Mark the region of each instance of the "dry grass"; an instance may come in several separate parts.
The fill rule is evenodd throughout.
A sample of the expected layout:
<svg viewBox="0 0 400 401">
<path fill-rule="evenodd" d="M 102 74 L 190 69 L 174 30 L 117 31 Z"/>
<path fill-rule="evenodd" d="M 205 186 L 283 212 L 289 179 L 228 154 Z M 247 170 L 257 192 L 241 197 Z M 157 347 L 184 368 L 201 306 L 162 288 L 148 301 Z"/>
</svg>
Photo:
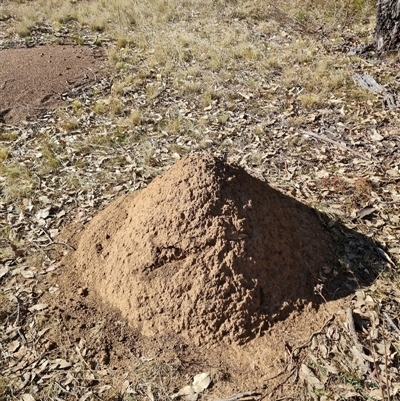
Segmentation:
<svg viewBox="0 0 400 401">
<path fill-rule="evenodd" d="M 2 162 L 7 159 L 8 155 L 9 155 L 9 151 L 8 148 L 0 144 L 0 162 Z"/>
<path fill-rule="evenodd" d="M 10 161 L 9 163 L 5 163 L 0 166 L 0 175 L 1 179 L 0 184 L 1 194 L 0 201 L 5 202 L 9 202 L 15 200 L 19 200 L 30 195 L 37 185 L 37 181 L 28 168 L 23 164 Z"/>
<path fill-rule="evenodd" d="M 245 68 L 250 68 L 265 76 L 278 74 L 289 90 L 294 84 L 303 87 L 305 92 L 299 100 L 306 107 L 326 103 L 332 91 L 346 90 L 350 81 L 351 68 L 348 62 L 335 56 L 335 62 L 320 57 L 324 51 L 318 38 L 339 44 L 344 40 L 338 36 L 344 26 L 366 30 L 366 25 L 373 23 L 372 12 L 375 1 L 345 0 L 334 2 L 317 0 L 302 2 L 293 0 L 284 4 L 258 1 L 239 4 L 219 1 L 171 1 L 167 3 L 155 0 L 144 3 L 121 0 L 111 3 L 101 3 L 97 1 L 77 2 L 63 2 L 61 8 L 58 1 L 41 1 L 31 2 L 6 2 L 4 9 L 19 21 L 14 29 L 22 35 L 29 35 L 29 30 L 43 22 L 56 23 L 59 28 L 74 21 L 96 33 L 105 31 L 115 39 L 115 49 L 111 48 L 109 58 L 124 75 L 136 76 L 138 61 L 142 60 L 140 70 L 141 75 L 154 68 L 173 79 L 176 88 L 189 98 L 202 93 L 202 105 L 206 108 L 213 87 L 226 86 L 224 82 Z M 150 103 L 158 93 L 155 84 L 147 87 L 147 98 Z M 122 112 L 119 104 L 111 104 L 109 108 L 111 114 L 118 115 Z M 124 92 L 124 83 L 120 81 L 114 90 L 117 95 Z M 99 103 L 94 112 L 105 113 L 105 105 Z M 287 32 L 280 29 L 280 24 L 287 26 Z M 281 37 L 278 41 L 267 40 L 271 37 Z M 242 22 L 249 21 L 252 25 L 251 29 Z M 308 37 L 303 36 L 303 32 L 312 34 Z M 320 93 L 322 82 L 325 90 Z"/>
</svg>

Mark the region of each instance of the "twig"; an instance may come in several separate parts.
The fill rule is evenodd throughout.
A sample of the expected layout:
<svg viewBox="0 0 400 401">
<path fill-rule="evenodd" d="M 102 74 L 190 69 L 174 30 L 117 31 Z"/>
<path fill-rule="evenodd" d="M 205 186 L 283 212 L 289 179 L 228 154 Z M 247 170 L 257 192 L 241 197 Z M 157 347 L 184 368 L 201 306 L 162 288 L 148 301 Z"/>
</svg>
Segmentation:
<svg viewBox="0 0 400 401">
<path fill-rule="evenodd" d="M 69 249 L 75 251 L 76 249 L 72 246 L 66 243 L 67 242 L 59 241 L 54 241 L 51 237 L 47 232 L 47 231 L 42 228 L 41 231 L 43 232 L 50 242 L 50 244 L 48 244 L 44 247 L 48 247 L 49 245 L 58 244 L 63 245 Z"/>
<path fill-rule="evenodd" d="M 16 297 L 17 301 L 17 316 L 13 324 L 13 327 L 16 327 L 20 317 L 20 305 L 18 297 Z"/>
<path fill-rule="evenodd" d="M 275 375 L 271 377 L 266 379 L 266 381 L 269 381 L 274 379 L 280 376 L 286 372 L 287 370 L 288 365 L 287 367 L 286 365 L 286 368 L 280 372 Z"/>
<path fill-rule="evenodd" d="M 385 395 L 383 389 L 382 383 L 380 378 L 379 367 L 377 361 L 375 357 L 375 351 L 373 347 L 371 337 L 370 340 L 370 345 L 372 357 L 373 358 L 374 368 L 376 373 L 377 379 L 377 383 L 381 391 L 382 399 L 383 400 L 385 400 Z M 374 376 L 371 374 L 370 376 L 373 378 Z"/>
<path fill-rule="evenodd" d="M 217 401 L 234 401 L 239 400 L 243 398 L 253 396 L 257 396 L 262 395 L 258 392 L 254 391 L 250 391 L 250 392 L 239 393 L 226 398 L 214 400 Z"/>
<path fill-rule="evenodd" d="M 79 347 L 75 345 L 75 349 L 78 355 L 82 362 L 87 368 L 90 371 L 92 371 L 92 369 L 88 363 L 86 361 L 83 356 Z M 70 345 L 71 346 L 72 346 L 72 342 L 69 335 L 68 330 L 68 329 L 65 324 L 61 323 L 59 324 L 61 324 L 63 328 L 67 338 Z"/>
<path fill-rule="evenodd" d="M 330 322 L 334 320 L 335 316 L 336 315 L 332 315 L 329 319 L 326 320 L 322 327 L 318 330 L 313 332 L 310 336 L 306 342 L 297 347 L 296 347 L 292 350 L 292 354 L 296 351 L 300 350 L 300 349 L 304 348 L 309 345 L 309 344 L 312 340 L 314 336 L 318 334 L 322 334 L 322 333 L 325 328 Z"/>
<path fill-rule="evenodd" d="M 322 141 L 330 143 L 346 151 L 348 151 L 358 157 L 362 158 L 362 159 L 367 161 L 371 161 L 371 160 L 362 154 L 352 149 L 348 148 L 346 144 L 336 141 L 325 136 L 323 136 L 319 135 L 307 130 L 302 130 L 303 134 L 314 138 Z"/>
<path fill-rule="evenodd" d="M 91 68 L 87 67 L 86 68 L 90 71 L 91 71 L 94 77 L 94 80 L 97 81 L 97 78 L 95 73 Z M 97 36 L 96 39 L 97 41 Z"/>
<path fill-rule="evenodd" d="M 327 319 L 323 325 L 319 330 L 315 331 L 311 334 L 306 342 L 295 348 L 291 350 L 291 355 L 293 355 L 295 351 L 297 351 L 309 345 L 315 335 L 320 334 L 322 333 L 325 328 L 330 322 L 334 320 L 335 316 L 334 314 L 328 319 Z M 289 372 L 289 373 L 285 379 L 280 383 L 273 387 L 271 391 L 262 397 L 259 401 L 263 400 L 266 397 L 270 395 L 275 392 L 278 388 L 285 384 L 289 379 L 297 370 L 296 366 L 294 366 Z M 276 378 L 280 376 L 286 372 L 288 367 L 288 365 L 284 370 L 273 376 L 267 379 L 267 380 L 271 380 Z"/>
<path fill-rule="evenodd" d="M 28 343 L 27 342 L 25 335 L 24 335 L 20 329 L 18 329 L 17 332 L 21 339 L 24 344 Z"/>
<path fill-rule="evenodd" d="M 389 383 L 388 364 L 387 348 L 386 343 L 385 329 L 385 325 L 383 321 L 383 325 L 382 334 L 384 347 L 385 353 L 384 352 L 385 359 L 384 368 L 385 366 L 385 371 L 386 387 L 387 391 L 388 401 L 391 401 L 391 396 Z"/>
<path fill-rule="evenodd" d="M 14 78 L 10 78 L 12 79 L 6 79 L 3 83 L 0 88 L 0 90 L 3 90 L 8 82 L 15 81 L 16 79 Z"/>
<path fill-rule="evenodd" d="M 358 365 L 364 375 L 366 372 L 370 373 L 370 369 L 368 365 L 366 360 L 363 358 L 364 352 L 362 344 L 359 342 L 355 327 L 353 315 L 353 312 L 351 308 L 348 308 L 346 312 L 348 326 L 348 330 L 353 341 L 357 354 L 353 353 L 357 360 Z"/>
<path fill-rule="evenodd" d="M 389 324 L 399 335 L 400 337 L 400 330 L 389 316 L 386 312 L 383 312 L 383 314 Z"/>
<path fill-rule="evenodd" d="M 69 391 L 56 381 L 53 383 L 63 392 L 69 394 L 73 396 L 77 399 L 78 399 L 78 396 L 77 395 L 72 393 Z"/>
<path fill-rule="evenodd" d="M 297 369 L 295 365 L 284 380 L 280 383 L 273 387 L 271 391 L 263 396 L 259 401 L 265 400 L 264 399 L 268 396 L 269 396 L 275 392 L 279 387 L 283 386 L 298 369 Z"/>
</svg>

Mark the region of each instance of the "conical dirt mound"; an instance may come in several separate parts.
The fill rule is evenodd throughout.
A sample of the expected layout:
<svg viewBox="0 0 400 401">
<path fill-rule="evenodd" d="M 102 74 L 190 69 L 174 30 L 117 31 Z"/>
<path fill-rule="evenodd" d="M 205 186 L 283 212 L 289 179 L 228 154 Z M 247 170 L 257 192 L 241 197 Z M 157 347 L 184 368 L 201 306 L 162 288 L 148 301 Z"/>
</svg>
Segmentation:
<svg viewBox="0 0 400 401">
<path fill-rule="evenodd" d="M 320 269 L 329 257 L 329 241 L 315 213 L 310 209 L 273 189 L 265 183 L 249 175 L 241 168 L 232 166 L 212 156 L 196 155 L 182 160 L 140 192 L 120 198 L 95 217 L 85 231 L 75 255 L 75 265 L 90 291 L 94 290 L 105 301 L 119 310 L 125 318 L 145 335 L 178 333 L 198 344 L 224 341 L 242 343 L 256 336 L 276 319 L 283 318 L 297 307 L 313 299 L 313 289 Z"/>
</svg>

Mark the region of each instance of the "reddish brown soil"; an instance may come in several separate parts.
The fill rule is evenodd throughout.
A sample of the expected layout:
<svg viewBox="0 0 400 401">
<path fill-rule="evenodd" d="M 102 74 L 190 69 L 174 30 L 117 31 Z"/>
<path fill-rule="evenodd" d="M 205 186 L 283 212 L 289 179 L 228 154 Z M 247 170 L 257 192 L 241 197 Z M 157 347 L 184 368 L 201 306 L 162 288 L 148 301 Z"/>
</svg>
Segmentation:
<svg viewBox="0 0 400 401">
<path fill-rule="evenodd" d="M 40 46 L 31 48 L 9 49 L 0 51 L 0 122 L 16 125 L 25 120 L 30 120 L 42 115 L 48 110 L 63 105 L 62 94 L 68 93 L 74 88 L 90 84 L 99 78 L 99 72 L 102 62 L 99 52 L 85 46 L 75 46 L 62 45 L 58 46 Z"/>
<path fill-rule="evenodd" d="M 82 281 L 90 293 L 94 292 L 104 302 L 119 311 L 139 333 L 147 337 L 179 334 L 187 341 L 197 344 L 213 344 L 221 341 L 243 343 L 259 335 L 275 322 L 314 300 L 314 289 L 321 267 L 330 259 L 330 243 L 316 214 L 310 209 L 273 189 L 265 183 L 249 175 L 241 168 L 232 166 L 214 157 L 196 155 L 182 160 L 142 191 L 118 199 L 96 216 L 83 233 L 78 248 L 71 263 L 70 255 L 64 262 L 73 267 L 77 278 Z"/>
</svg>

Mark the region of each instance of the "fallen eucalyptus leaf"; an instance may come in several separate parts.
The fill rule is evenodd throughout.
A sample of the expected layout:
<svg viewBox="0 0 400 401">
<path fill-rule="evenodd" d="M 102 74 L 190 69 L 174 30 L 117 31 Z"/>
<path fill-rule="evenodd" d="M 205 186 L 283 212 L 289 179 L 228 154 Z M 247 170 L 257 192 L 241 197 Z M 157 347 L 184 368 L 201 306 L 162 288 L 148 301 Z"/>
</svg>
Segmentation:
<svg viewBox="0 0 400 401">
<path fill-rule="evenodd" d="M 307 384 L 316 389 L 321 390 L 325 387 L 324 386 L 311 370 L 309 367 L 302 363 L 300 372 L 300 376 Z"/>
<path fill-rule="evenodd" d="M 367 206 L 357 211 L 356 216 L 356 218 L 362 219 L 374 213 L 377 210 L 373 207 L 371 207 Z"/>
<path fill-rule="evenodd" d="M 383 400 L 382 395 L 382 390 L 380 389 L 375 389 L 371 391 L 370 390 L 369 396 L 371 399 L 376 400 Z"/>
<path fill-rule="evenodd" d="M 355 397 L 359 398 L 360 396 L 357 392 L 353 391 L 349 391 L 340 395 L 342 396 L 342 397 L 346 399 L 355 398 Z"/>
<path fill-rule="evenodd" d="M 155 400 L 151 387 L 151 385 L 148 385 L 146 391 L 146 393 L 150 401 L 154 401 Z"/>
<path fill-rule="evenodd" d="M 22 394 L 21 396 L 21 400 L 24 401 L 35 401 L 34 397 L 30 394 L 24 393 L 26 394 Z"/>
<path fill-rule="evenodd" d="M 21 345 L 21 343 L 17 340 L 15 340 L 11 342 L 8 346 L 8 352 L 13 353 L 17 351 Z"/>
<path fill-rule="evenodd" d="M 85 401 L 90 398 L 93 394 L 93 392 L 89 391 L 80 398 L 79 401 Z"/>
<path fill-rule="evenodd" d="M 97 393 L 100 394 L 108 390 L 113 386 L 110 385 L 103 385 L 105 386 L 101 386 L 98 390 Z"/>
<path fill-rule="evenodd" d="M 211 382 L 210 372 L 203 372 L 205 373 L 198 374 L 194 377 L 192 386 L 195 393 L 200 393 L 207 389 Z"/>
<path fill-rule="evenodd" d="M 379 256 L 384 260 L 388 262 L 393 266 L 395 266 L 394 262 L 391 259 L 387 253 L 382 249 L 378 247 L 375 248 Z"/>
<path fill-rule="evenodd" d="M 194 394 L 193 388 L 191 385 L 187 385 L 178 391 L 178 393 L 172 395 L 171 398 L 173 398 L 173 399 L 178 397 L 185 396 L 189 395 Z"/>
<path fill-rule="evenodd" d="M 47 304 L 41 303 L 43 304 L 37 304 L 27 309 L 31 312 L 37 311 L 41 311 L 47 308 L 48 306 L 48 304 Z"/>
<path fill-rule="evenodd" d="M 1 268 L 0 269 L 0 279 L 4 276 L 9 272 L 9 268 L 7 267 L 3 267 Z"/>
<path fill-rule="evenodd" d="M 35 277 L 35 273 L 31 270 L 23 270 L 25 271 L 21 271 L 21 275 L 25 278 L 28 279 L 33 278 Z"/>
</svg>

